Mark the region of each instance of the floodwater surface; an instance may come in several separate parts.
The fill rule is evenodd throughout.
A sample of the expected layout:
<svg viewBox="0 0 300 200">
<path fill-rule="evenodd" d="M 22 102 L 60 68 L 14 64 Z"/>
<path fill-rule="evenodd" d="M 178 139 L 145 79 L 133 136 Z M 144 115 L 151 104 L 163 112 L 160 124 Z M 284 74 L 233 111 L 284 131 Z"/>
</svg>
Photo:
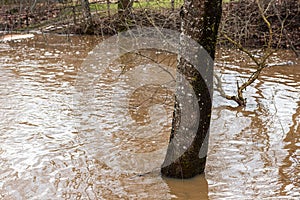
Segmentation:
<svg viewBox="0 0 300 200">
<path fill-rule="evenodd" d="M 168 142 L 172 116 L 176 56 L 161 52 L 143 52 L 143 56 L 128 54 L 119 58 L 106 67 L 97 67 L 86 61 L 92 53 L 95 46 L 104 39 L 93 37 L 46 35 L 36 35 L 32 38 L 0 42 L 0 200 L 31 199 L 151 199 L 155 200 L 178 199 L 300 199 L 300 63 L 290 51 L 278 51 L 270 61 L 270 66 L 265 69 L 258 80 L 245 91 L 248 106 L 244 108 L 236 108 L 236 104 L 221 97 L 219 91 L 214 92 L 213 108 L 207 164 L 205 174 L 189 180 L 177 180 L 162 178 L 159 173 L 160 166 L 163 162 Z M 231 95 L 235 94 L 237 81 L 242 84 L 254 70 L 253 64 L 242 53 L 228 49 L 219 49 L 214 73 L 221 78 L 224 91 Z M 157 61 L 165 67 L 156 66 Z"/>
</svg>

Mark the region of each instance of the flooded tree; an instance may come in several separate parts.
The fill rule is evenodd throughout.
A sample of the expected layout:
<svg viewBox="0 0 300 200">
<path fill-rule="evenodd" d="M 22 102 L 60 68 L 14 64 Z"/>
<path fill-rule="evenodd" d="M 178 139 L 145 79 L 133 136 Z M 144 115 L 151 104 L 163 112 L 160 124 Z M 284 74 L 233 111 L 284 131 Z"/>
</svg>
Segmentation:
<svg viewBox="0 0 300 200">
<path fill-rule="evenodd" d="M 176 101 L 174 110 L 171 135 L 166 157 L 161 169 L 162 176 L 177 178 L 190 178 L 195 176 L 204 172 L 206 161 L 206 156 L 200 156 L 199 154 L 205 140 L 209 131 L 212 101 L 209 89 L 205 81 L 205 77 L 202 77 L 199 72 L 196 71 L 193 65 L 183 58 L 180 58 L 177 68 L 178 72 L 184 75 L 193 89 L 197 97 L 199 109 L 201 113 L 198 123 L 196 134 L 189 146 L 185 146 L 186 140 L 192 139 L 185 137 L 179 137 L 177 144 L 179 146 L 171 145 L 171 140 L 179 133 L 181 106 L 181 102 Z M 210 56 L 214 59 L 219 24 L 221 19 L 222 7 L 222 0 L 201 0 L 197 1 L 189 0 L 185 0 L 183 7 L 181 9 L 181 30 L 184 35 L 190 37 L 202 46 L 207 51 Z M 178 155 L 177 147 L 186 149 L 183 154 Z"/>
</svg>

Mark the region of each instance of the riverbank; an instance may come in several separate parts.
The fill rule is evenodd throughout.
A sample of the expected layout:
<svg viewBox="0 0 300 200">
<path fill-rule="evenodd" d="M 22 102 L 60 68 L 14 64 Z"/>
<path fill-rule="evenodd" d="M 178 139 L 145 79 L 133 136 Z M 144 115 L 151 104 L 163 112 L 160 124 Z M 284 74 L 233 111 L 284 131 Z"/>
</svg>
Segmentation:
<svg viewBox="0 0 300 200">
<path fill-rule="evenodd" d="M 83 34 L 112 35 L 120 31 L 140 26 L 161 27 L 180 31 L 180 5 L 175 6 L 175 10 L 168 7 L 161 7 L 153 6 L 148 9 L 140 7 L 136 7 L 127 15 L 124 21 L 117 12 L 115 3 L 109 4 L 94 2 L 90 5 L 93 19 L 92 26 L 88 26 L 83 17 L 81 5 L 56 3 L 50 4 L 46 2 L 37 4 L 33 7 L 29 5 L 22 10 L 18 10 L 20 5 L 7 5 L 2 7 L 0 19 L 0 30 L 6 32 L 12 32 L 16 31 L 27 32 L 34 30 L 42 32 L 48 32 L 66 34 Z M 223 16 L 221 30 L 231 37 L 245 46 L 253 48 L 264 46 L 269 36 L 269 30 L 260 15 L 256 3 L 242 1 L 223 4 Z M 276 5 L 266 11 L 267 19 L 270 21 L 273 32 L 272 36 L 274 40 L 273 47 L 286 48 L 292 48 L 300 52 L 300 44 L 299 40 L 300 36 L 300 9 L 296 0 L 292 1 L 280 1 L 280 5 Z M 219 44 L 224 45 L 228 43 L 221 33 L 219 39 Z"/>
</svg>

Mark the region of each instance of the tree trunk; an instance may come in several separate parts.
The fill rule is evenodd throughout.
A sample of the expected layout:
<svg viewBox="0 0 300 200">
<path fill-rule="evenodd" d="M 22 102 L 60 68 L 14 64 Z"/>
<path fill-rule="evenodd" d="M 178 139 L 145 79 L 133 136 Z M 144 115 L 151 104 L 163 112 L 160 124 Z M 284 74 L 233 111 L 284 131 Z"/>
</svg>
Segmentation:
<svg viewBox="0 0 300 200">
<path fill-rule="evenodd" d="M 107 11 L 109 19 L 111 18 L 110 9 L 110 0 L 108 0 L 106 1 L 107 7 Z"/>
<path fill-rule="evenodd" d="M 118 25 L 118 32 L 124 31 L 124 30 L 128 29 L 128 24 L 127 22 L 129 17 L 132 10 L 133 0 L 119 0 L 118 3 L 118 14 L 120 23 Z"/>
<path fill-rule="evenodd" d="M 81 0 L 81 4 L 83 11 L 83 16 L 86 24 L 84 32 L 87 32 L 89 28 L 90 30 L 93 24 L 92 17 L 90 9 L 90 5 L 88 0 Z"/>
<path fill-rule="evenodd" d="M 211 115 L 212 97 L 212 90 L 213 64 L 208 64 L 208 61 L 202 66 L 205 62 L 199 61 L 202 62 L 201 67 L 205 67 L 202 74 L 188 61 L 181 56 L 176 70 L 187 79 L 193 90 L 196 97 L 197 111 L 191 111 L 191 117 L 187 119 L 181 116 L 184 109 L 184 104 L 190 104 L 187 102 L 182 102 L 176 97 L 175 107 L 173 115 L 172 129 L 166 157 L 161 169 L 162 176 L 177 178 L 190 178 L 204 172 L 206 162 L 206 158 L 209 128 Z M 214 59 L 218 28 L 221 17 L 222 7 L 222 0 L 185 0 L 184 4 L 180 13 L 182 22 L 181 27 L 182 34 L 190 37 L 204 48 L 212 59 Z M 196 129 L 182 131 L 182 119 L 192 124 L 197 124 Z M 184 51 L 192 51 L 194 47 L 189 46 L 185 39 L 181 39 L 181 49 Z M 180 91 L 180 87 L 177 86 L 176 96 L 179 89 L 180 95 L 189 95 L 188 92 Z M 184 149 L 183 153 L 181 153 L 180 149 Z M 197 117 L 192 117 L 196 113 Z M 196 134 L 191 133 L 193 130 Z M 200 56 L 198 59 L 202 59 Z"/>
<path fill-rule="evenodd" d="M 171 0 L 171 8 L 173 12 L 175 9 L 175 0 Z"/>
<path fill-rule="evenodd" d="M 119 0 L 118 3 L 118 12 L 120 15 L 124 15 L 124 16 L 128 15 L 131 11 L 133 2 L 132 0 Z"/>
</svg>

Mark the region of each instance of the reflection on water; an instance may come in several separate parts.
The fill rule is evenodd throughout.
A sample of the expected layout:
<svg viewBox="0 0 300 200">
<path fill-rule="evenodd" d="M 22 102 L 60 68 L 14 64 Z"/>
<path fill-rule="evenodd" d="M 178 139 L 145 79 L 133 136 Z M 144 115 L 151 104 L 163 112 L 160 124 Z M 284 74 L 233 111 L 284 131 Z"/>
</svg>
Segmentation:
<svg viewBox="0 0 300 200">
<path fill-rule="evenodd" d="M 186 180 L 182 180 L 166 178 L 163 179 L 168 185 L 171 191 L 170 192 L 178 198 L 175 199 L 182 199 L 182 200 L 186 199 L 193 200 L 197 200 L 201 199 L 205 200 L 209 198 L 208 193 L 208 184 L 207 179 L 206 179 L 204 174 L 202 174 L 194 178 Z"/>
<path fill-rule="evenodd" d="M 160 77 L 153 83 L 144 85 L 138 90 L 131 90 L 130 85 L 144 74 L 143 78 L 147 78 L 147 70 L 155 70 L 154 65 L 140 66 L 132 70 L 137 59 L 129 55 L 121 61 L 127 63 L 127 68 L 120 66 L 112 66 L 96 75 L 101 78 L 93 79 L 92 85 L 87 85 L 79 78 L 83 60 L 101 39 L 93 37 L 39 35 L 34 38 L 18 42 L 0 43 L 0 199 L 176 199 L 261 199 L 265 198 L 296 199 L 300 198 L 300 135 L 300 65 L 290 52 L 280 52 L 270 61 L 274 64 L 265 70 L 259 79 L 245 93 L 248 103 L 247 109 L 234 108 L 235 104 L 220 97 L 215 90 L 209 152 L 206 174 L 190 180 L 177 180 L 161 178 L 159 174 L 159 166 L 163 159 L 171 123 L 172 109 L 172 96 L 169 89 L 174 83 L 170 74 L 157 71 Z M 227 93 L 235 91 L 236 81 L 242 82 L 254 69 L 250 66 L 245 67 L 248 62 L 241 53 L 223 49 L 218 55 L 218 61 L 215 70 L 218 75 L 222 74 L 223 86 Z M 166 97 L 162 103 L 153 94 Z M 148 132 L 157 132 L 159 137 L 154 137 Z M 168 60 L 164 65 L 173 65 Z M 158 88 L 157 84 L 166 84 Z M 285 62 L 291 65 L 281 65 Z M 151 106 L 150 111 L 145 108 Z"/>
</svg>

